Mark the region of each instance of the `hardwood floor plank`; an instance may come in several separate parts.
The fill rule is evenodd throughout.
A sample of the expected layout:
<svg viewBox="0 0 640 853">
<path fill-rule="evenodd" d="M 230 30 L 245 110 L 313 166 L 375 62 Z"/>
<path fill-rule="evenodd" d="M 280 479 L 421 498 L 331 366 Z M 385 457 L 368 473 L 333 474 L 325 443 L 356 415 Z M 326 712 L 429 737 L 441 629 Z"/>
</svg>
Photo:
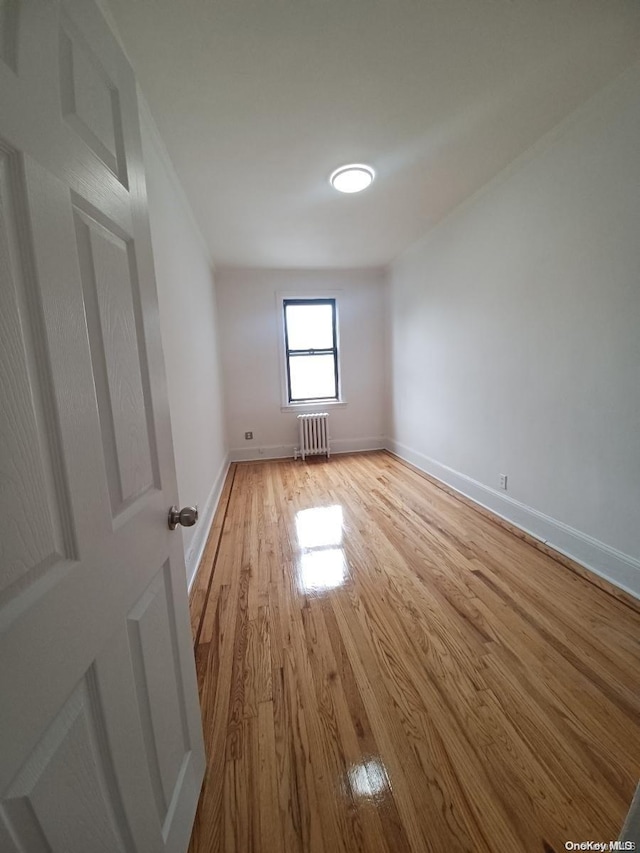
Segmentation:
<svg viewBox="0 0 640 853">
<path fill-rule="evenodd" d="M 493 788 L 493 782 L 477 752 L 477 744 L 469 735 L 468 721 L 476 716 L 483 702 L 482 691 L 475 689 L 467 674 L 467 690 L 461 691 L 459 684 L 447 681 L 449 659 L 436 653 L 429 662 L 416 655 L 406 632 L 398 628 L 396 615 L 390 607 L 386 613 L 368 598 L 364 607 L 363 631 L 373 639 L 387 691 L 392 695 L 403 727 L 427 774 L 431 799 L 436 812 L 429 823 L 438 828 L 438 816 L 444 816 L 445 824 L 437 830 L 436 837 L 448 838 L 449 850 L 474 849 L 466 832 L 468 808 L 476 822 L 490 810 L 492 817 L 492 837 L 497 849 L 524 849 L 524 839 L 519 837 L 500 798 Z"/>
<path fill-rule="evenodd" d="M 282 743 L 279 777 L 279 793 L 281 804 L 286 796 L 285 840 L 292 844 L 292 849 L 313 851 L 330 850 L 331 846 L 325 846 L 322 818 L 326 811 L 320 800 L 324 793 L 322 785 L 316 785 L 316 773 L 313 764 L 306 716 L 298 687 L 296 671 L 292 663 L 292 656 L 289 649 L 283 662 L 282 673 L 282 703 L 280 717 L 275 703 L 274 717 L 276 736 L 276 750 L 278 755 L 278 744 Z M 298 846 L 293 846 L 293 839 L 297 840 Z M 329 831 L 328 836 L 330 841 L 333 833 Z"/>
<path fill-rule="evenodd" d="M 514 678 L 514 660 L 510 665 L 504 665 L 497 654 L 488 659 L 489 670 L 487 676 L 493 686 L 491 692 L 492 701 L 501 707 L 495 710 L 497 719 L 517 720 L 518 733 L 536 755 L 537 760 L 557 783 L 564 794 L 574 801 L 582 800 L 585 814 L 585 831 L 590 830 L 589 837 L 596 837 L 596 828 L 609 825 L 612 839 L 616 834 L 616 829 L 611 820 L 611 813 L 620 809 L 621 792 L 630 788 L 631 781 L 617 765 L 598 760 L 598 751 L 592 748 L 567 720 L 559 704 L 554 697 L 535 687 L 536 675 L 528 676 L 524 669 L 520 669 L 520 677 Z M 588 826 L 591 814 L 597 815 L 594 826 Z M 580 778 L 591 780 L 589 785 L 580 784 Z"/>
<path fill-rule="evenodd" d="M 635 728 L 625 713 L 609 700 L 608 691 L 603 694 L 583 672 L 575 669 L 556 649 L 545 644 L 544 640 L 533 630 L 528 622 L 524 622 L 500 599 L 492 598 L 480 606 L 486 607 L 486 612 L 501 616 L 496 622 L 496 630 L 500 631 L 500 642 L 484 663 L 490 668 L 496 658 L 503 656 L 507 658 L 512 674 L 517 674 L 520 666 L 525 666 L 533 678 L 533 685 L 541 690 L 547 690 L 555 697 L 567 719 L 576 721 L 577 726 L 583 718 L 593 735 L 594 748 L 603 743 L 610 749 L 612 762 L 618 759 L 625 765 L 628 760 L 635 776 L 638 769 L 638 753 L 632 749 L 628 754 L 620 748 L 619 735 L 630 725 L 633 732 Z M 640 717 L 640 711 L 636 716 L 636 726 Z"/>
<path fill-rule="evenodd" d="M 260 843 L 266 850 L 282 850 L 284 845 L 283 840 L 283 829 L 280 813 L 278 795 L 277 767 L 275 741 L 274 706 L 270 700 L 259 703 L 257 724 L 258 734 L 258 764 L 257 768 L 259 795 Z"/>
<path fill-rule="evenodd" d="M 239 759 L 230 759 L 225 763 L 224 784 L 224 827 L 225 849 L 231 851 L 241 849 L 249 851 L 257 851 L 263 849 L 263 832 L 271 838 L 271 832 L 265 832 L 267 821 L 270 815 L 263 815 L 260 806 L 260 789 L 263 784 L 260 773 L 259 742 L 259 727 L 257 718 L 248 718 L 241 722 L 242 732 L 243 756 Z"/>
<path fill-rule="evenodd" d="M 640 604 L 600 587 L 532 543 L 384 452 L 323 459 L 236 464 L 225 486 L 226 512 L 217 514 L 191 600 L 197 670 L 208 764 L 189 853 L 382 853 L 559 852 L 568 840 L 617 837 L 640 774 Z"/>
<path fill-rule="evenodd" d="M 377 754 L 377 750 L 371 755 L 362 754 L 355 727 L 344 696 L 344 688 L 337 672 L 337 666 L 327 632 L 321 608 L 314 601 L 302 609 L 307 641 L 307 646 L 318 708 L 322 725 L 325 754 L 331 775 L 341 785 L 347 819 L 343 824 L 343 833 L 346 837 L 347 849 L 363 849 L 382 852 L 387 850 L 383 837 L 377 809 L 372 801 L 377 793 L 377 785 L 384 777 L 375 778 L 376 788 L 372 790 L 368 775 L 375 772 L 374 764 Z"/>
<path fill-rule="evenodd" d="M 388 849 L 401 852 L 410 850 L 410 843 L 396 804 L 387 771 L 376 760 L 379 749 L 347 652 L 333 609 L 329 602 L 323 602 L 322 607 L 325 626 L 332 649 L 337 671 L 342 687 L 350 719 L 357 737 L 361 754 L 366 757 L 363 764 L 373 796 Z"/>
<path fill-rule="evenodd" d="M 272 699 L 272 693 L 270 627 L 269 608 L 263 606 L 258 609 L 257 619 L 249 620 L 245 663 L 244 704 L 246 717 L 258 717 L 258 704 Z"/>
<path fill-rule="evenodd" d="M 244 724 L 245 714 L 245 690 L 247 663 L 246 656 L 248 641 L 249 622 L 248 617 L 248 600 L 251 575 L 249 565 L 244 565 L 241 571 L 238 592 L 237 610 L 234 633 L 229 700 L 226 745 L 226 760 L 236 760 L 242 758 L 244 746 L 244 736 L 248 729 Z"/>
<path fill-rule="evenodd" d="M 405 717 L 400 713 L 395 688 L 390 693 L 383 679 L 379 662 L 366 634 L 361 628 L 359 620 L 353 618 L 352 601 L 348 602 L 345 595 L 333 600 L 332 604 L 349 659 L 371 723 L 381 763 L 386 769 L 395 800 L 404 825 L 411 850 L 422 851 L 433 846 L 429 839 L 442 837 L 454 848 L 456 831 L 450 832 L 446 819 L 457 821 L 457 816 L 451 809 L 445 814 L 440 793 L 439 780 L 433 778 L 431 760 L 423 761 L 420 754 L 421 738 L 419 731 L 411 725 L 407 730 Z M 475 850 L 488 852 L 492 849 L 477 837 Z"/>
</svg>

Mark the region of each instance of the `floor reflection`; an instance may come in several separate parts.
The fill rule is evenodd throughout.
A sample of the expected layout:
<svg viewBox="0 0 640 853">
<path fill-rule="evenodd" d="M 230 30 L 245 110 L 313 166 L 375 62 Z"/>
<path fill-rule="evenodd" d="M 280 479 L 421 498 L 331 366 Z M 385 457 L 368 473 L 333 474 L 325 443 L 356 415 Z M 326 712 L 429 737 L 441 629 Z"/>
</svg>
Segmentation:
<svg viewBox="0 0 640 853">
<path fill-rule="evenodd" d="M 309 551 L 300 555 L 299 561 L 298 578 L 301 591 L 310 592 L 332 589 L 344 585 L 347 576 L 346 563 L 342 548 L 324 548 L 317 550 Z"/>
<path fill-rule="evenodd" d="M 348 775 L 349 781 L 354 797 L 361 798 L 378 799 L 385 795 L 389 787 L 388 777 L 384 766 L 380 760 L 376 758 L 353 766 L 348 771 Z"/>
<path fill-rule="evenodd" d="M 300 549 L 310 549 L 338 545 L 342 543 L 343 513 L 342 506 L 335 505 L 328 507 L 313 508 L 297 512 L 295 521 L 297 536 Z"/>
<path fill-rule="evenodd" d="M 346 582 L 348 575 L 348 565 L 341 545 L 343 534 L 343 511 L 340 505 L 316 508 L 299 511 L 296 515 L 296 531 L 300 551 L 296 563 L 298 587 L 302 593 L 322 594 L 322 592 L 342 586 Z"/>
</svg>

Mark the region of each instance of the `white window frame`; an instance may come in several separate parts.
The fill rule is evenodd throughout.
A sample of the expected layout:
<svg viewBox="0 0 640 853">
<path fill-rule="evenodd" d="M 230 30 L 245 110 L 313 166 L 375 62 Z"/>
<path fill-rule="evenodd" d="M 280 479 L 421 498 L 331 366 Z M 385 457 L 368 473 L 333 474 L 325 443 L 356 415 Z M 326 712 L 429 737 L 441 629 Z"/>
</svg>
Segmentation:
<svg viewBox="0 0 640 853">
<path fill-rule="evenodd" d="M 347 405 L 343 392 L 343 384 L 340 333 L 340 299 L 343 291 L 317 291 L 289 291 L 276 293 L 276 305 L 278 316 L 279 348 L 279 360 L 281 391 L 281 412 L 319 412 L 338 407 L 343 407 Z M 335 312 L 338 385 L 338 399 L 313 402 L 302 402 L 290 403 L 288 398 L 287 361 L 284 304 L 286 300 L 316 300 L 319 299 L 335 299 Z"/>
</svg>

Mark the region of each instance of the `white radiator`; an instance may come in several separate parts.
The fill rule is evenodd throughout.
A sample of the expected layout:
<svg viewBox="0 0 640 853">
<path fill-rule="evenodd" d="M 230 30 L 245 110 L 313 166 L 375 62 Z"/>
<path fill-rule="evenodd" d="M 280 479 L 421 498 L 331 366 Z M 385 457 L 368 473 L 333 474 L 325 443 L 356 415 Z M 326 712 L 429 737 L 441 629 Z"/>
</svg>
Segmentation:
<svg viewBox="0 0 640 853">
<path fill-rule="evenodd" d="M 299 448 L 295 456 L 296 459 L 299 452 L 303 459 L 308 455 L 315 455 L 326 454 L 328 459 L 330 456 L 330 448 L 328 428 L 328 413 L 316 413 L 314 414 L 302 414 L 297 416 L 299 431 Z"/>
</svg>

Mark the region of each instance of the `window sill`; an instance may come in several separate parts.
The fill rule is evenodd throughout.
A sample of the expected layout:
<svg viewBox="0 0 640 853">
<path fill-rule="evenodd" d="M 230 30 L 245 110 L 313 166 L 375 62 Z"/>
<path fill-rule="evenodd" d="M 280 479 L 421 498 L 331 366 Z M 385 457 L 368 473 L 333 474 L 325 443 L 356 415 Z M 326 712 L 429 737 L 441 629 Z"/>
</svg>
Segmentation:
<svg viewBox="0 0 640 853">
<path fill-rule="evenodd" d="M 347 407 L 347 402 L 343 400 L 337 401 L 329 401 L 313 403 L 294 403 L 281 406 L 281 412 L 286 412 L 311 413 L 320 412 L 334 408 Z"/>
</svg>

